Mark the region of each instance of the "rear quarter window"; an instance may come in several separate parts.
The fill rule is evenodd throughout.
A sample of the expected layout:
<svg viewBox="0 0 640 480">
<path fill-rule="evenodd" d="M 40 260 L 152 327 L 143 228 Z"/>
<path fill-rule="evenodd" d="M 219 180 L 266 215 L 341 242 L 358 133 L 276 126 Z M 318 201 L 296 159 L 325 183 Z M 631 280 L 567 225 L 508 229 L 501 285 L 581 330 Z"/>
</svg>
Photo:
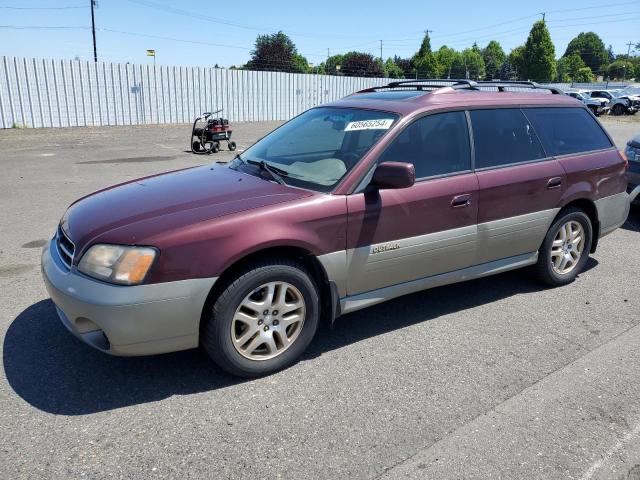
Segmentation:
<svg viewBox="0 0 640 480">
<path fill-rule="evenodd" d="M 527 108 L 523 110 L 535 129 L 547 153 L 552 156 L 573 154 L 604 149 L 612 147 L 610 140 L 589 112 L 582 108 Z"/>
</svg>

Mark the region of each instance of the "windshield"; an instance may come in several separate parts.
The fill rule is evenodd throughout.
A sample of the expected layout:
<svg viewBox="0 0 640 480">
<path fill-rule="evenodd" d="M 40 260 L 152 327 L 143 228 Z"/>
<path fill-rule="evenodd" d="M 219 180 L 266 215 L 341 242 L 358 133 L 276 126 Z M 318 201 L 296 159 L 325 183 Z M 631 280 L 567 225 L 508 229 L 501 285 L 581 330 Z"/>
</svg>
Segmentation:
<svg viewBox="0 0 640 480">
<path fill-rule="evenodd" d="M 269 179 L 275 179 L 269 170 L 276 173 L 285 184 L 325 192 L 331 191 L 337 184 L 384 135 L 398 118 L 398 115 L 381 111 L 341 108 L 320 107 L 309 110 L 288 122 L 252 146 L 231 162 L 230 167 Z"/>
</svg>

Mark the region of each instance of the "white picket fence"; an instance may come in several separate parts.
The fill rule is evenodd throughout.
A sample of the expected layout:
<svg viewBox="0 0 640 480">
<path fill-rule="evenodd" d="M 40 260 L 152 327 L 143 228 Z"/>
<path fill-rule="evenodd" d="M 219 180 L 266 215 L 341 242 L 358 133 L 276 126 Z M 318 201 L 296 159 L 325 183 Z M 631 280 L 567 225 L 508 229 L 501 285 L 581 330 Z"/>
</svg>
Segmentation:
<svg viewBox="0 0 640 480">
<path fill-rule="evenodd" d="M 84 61 L 5 57 L 0 62 L 0 128 L 23 127 L 56 127 L 188 123 L 202 112 L 223 109 L 223 115 L 233 121 L 287 120 L 313 106 L 341 98 L 360 89 L 389 82 L 392 79 L 349 77 L 235 70 L 195 67 L 173 67 Z"/>
</svg>

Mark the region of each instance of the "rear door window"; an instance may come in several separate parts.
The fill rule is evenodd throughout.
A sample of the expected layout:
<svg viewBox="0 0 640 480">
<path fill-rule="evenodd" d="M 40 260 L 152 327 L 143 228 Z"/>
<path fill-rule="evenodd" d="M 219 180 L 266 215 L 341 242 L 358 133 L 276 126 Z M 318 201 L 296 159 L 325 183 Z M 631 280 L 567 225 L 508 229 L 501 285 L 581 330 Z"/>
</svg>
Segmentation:
<svg viewBox="0 0 640 480">
<path fill-rule="evenodd" d="M 467 122 L 464 112 L 448 112 L 425 116 L 415 121 L 404 129 L 379 158 L 379 162 L 391 161 L 413 163 L 417 178 L 422 178 L 467 171 L 471 169 L 470 143 Z"/>
<path fill-rule="evenodd" d="M 490 109 L 488 110 L 474 110 L 470 111 L 475 150 L 475 167 L 480 169 L 533 161 L 545 158 L 546 154 L 533 128 L 520 109 Z"/>
<path fill-rule="evenodd" d="M 553 156 L 579 153 L 608 148 L 612 147 L 610 140 L 589 112 L 582 108 L 548 108 L 526 108 L 524 111 L 540 137 L 546 151 Z"/>
</svg>

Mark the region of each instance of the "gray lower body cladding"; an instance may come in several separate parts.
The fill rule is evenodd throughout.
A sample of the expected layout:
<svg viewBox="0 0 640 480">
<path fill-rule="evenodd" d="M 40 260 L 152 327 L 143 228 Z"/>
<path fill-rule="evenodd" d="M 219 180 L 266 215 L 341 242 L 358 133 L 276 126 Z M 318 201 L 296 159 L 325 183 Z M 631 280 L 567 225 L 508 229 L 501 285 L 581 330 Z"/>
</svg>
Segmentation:
<svg viewBox="0 0 640 480">
<path fill-rule="evenodd" d="M 394 240 L 384 244 L 370 245 L 324 255 L 318 257 L 327 272 L 329 279 L 335 282 L 342 298 L 355 296 L 401 284 L 457 271 L 491 262 L 536 252 L 559 209 L 550 209 L 543 211 L 414 237 Z"/>
<path fill-rule="evenodd" d="M 482 277 L 522 267 L 536 263 L 538 256 L 537 252 L 551 224 L 561 209 L 555 208 L 475 225 L 367 246 L 332 253 L 318 257 L 327 272 L 329 279 L 335 283 L 340 296 L 340 314 L 346 313 L 370 306 L 399 296 L 438 286 Z M 640 192 L 640 187 L 630 194 L 625 192 L 600 199 L 595 202 L 601 227 L 600 236 L 608 234 L 623 224 L 627 218 L 630 203 Z"/>
</svg>

